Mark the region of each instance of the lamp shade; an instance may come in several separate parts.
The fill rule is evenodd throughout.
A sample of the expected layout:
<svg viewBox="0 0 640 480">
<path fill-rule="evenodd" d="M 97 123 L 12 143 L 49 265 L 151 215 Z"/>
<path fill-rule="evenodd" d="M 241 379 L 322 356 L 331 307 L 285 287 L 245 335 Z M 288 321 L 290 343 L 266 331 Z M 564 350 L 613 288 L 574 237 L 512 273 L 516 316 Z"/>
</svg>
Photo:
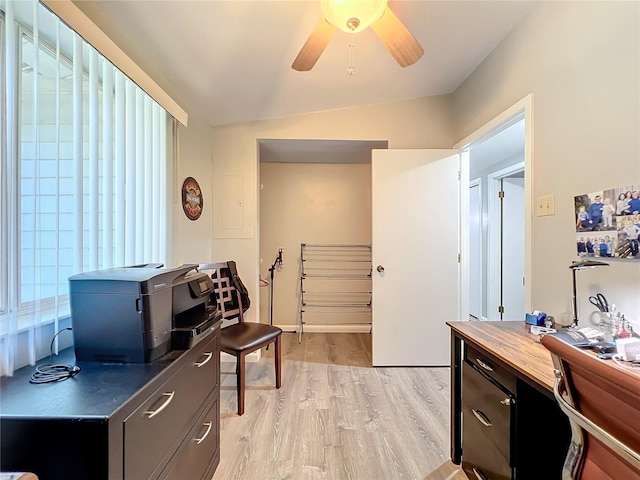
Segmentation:
<svg viewBox="0 0 640 480">
<path fill-rule="evenodd" d="M 570 269 L 577 270 L 602 266 L 608 266 L 609 264 L 605 262 L 594 260 L 583 260 L 579 261 L 574 261 L 569 267 Z"/>
<path fill-rule="evenodd" d="M 328 22 L 348 33 L 355 33 L 361 31 L 379 19 L 384 12 L 388 0 L 321 0 L 321 7 L 324 15 Z"/>
</svg>

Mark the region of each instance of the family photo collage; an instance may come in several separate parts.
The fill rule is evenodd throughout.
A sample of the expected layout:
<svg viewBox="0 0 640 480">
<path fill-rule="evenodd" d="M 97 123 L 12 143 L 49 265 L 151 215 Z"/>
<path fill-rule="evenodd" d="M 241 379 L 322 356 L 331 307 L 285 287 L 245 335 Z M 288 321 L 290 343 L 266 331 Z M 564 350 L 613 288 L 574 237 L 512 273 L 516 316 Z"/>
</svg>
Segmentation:
<svg viewBox="0 0 640 480">
<path fill-rule="evenodd" d="M 640 229 L 640 184 L 630 186 L 615 188 L 574 196 L 577 254 L 581 257 L 613 257 L 623 259 L 640 259 L 639 245 Z"/>
</svg>

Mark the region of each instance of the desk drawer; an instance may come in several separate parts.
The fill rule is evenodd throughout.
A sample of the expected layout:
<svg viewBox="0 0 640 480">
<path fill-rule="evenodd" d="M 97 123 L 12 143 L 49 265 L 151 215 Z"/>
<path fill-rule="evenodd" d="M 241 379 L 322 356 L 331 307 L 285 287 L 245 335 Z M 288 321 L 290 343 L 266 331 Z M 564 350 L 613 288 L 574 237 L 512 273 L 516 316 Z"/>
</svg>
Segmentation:
<svg viewBox="0 0 640 480">
<path fill-rule="evenodd" d="M 209 341 L 195 347 L 193 352 L 188 352 L 189 357 L 185 365 L 150 396 L 124 421 L 124 466 L 125 480 L 140 480 L 155 478 L 180 443 L 191 426 L 194 418 L 200 411 L 206 399 L 217 386 L 218 371 L 217 343 L 220 338 L 216 335 Z"/>
<path fill-rule="evenodd" d="M 508 371 L 506 369 L 498 360 L 474 348 L 468 344 L 465 344 L 465 350 L 464 357 L 466 361 L 473 365 L 477 366 L 486 374 L 490 376 L 508 390 L 514 394 L 516 391 L 516 379 L 514 375 Z"/>
<path fill-rule="evenodd" d="M 470 478 L 482 480 L 495 479 L 503 480 L 511 478 L 510 452 L 511 448 L 511 413 L 514 406 L 514 399 L 486 378 L 467 362 L 463 364 L 463 400 L 462 404 L 463 440 L 462 452 L 463 466 Z"/>
<path fill-rule="evenodd" d="M 218 395 L 212 396 L 207 409 L 197 420 L 185 439 L 167 470 L 160 478 L 164 480 L 196 480 L 205 478 L 205 473 L 209 472 L 217 465 L 211 465 L 212 461 L 219 462 L 219 418 Z M 211 472 L 207 479 L 214 474 Z"/>
</svg>

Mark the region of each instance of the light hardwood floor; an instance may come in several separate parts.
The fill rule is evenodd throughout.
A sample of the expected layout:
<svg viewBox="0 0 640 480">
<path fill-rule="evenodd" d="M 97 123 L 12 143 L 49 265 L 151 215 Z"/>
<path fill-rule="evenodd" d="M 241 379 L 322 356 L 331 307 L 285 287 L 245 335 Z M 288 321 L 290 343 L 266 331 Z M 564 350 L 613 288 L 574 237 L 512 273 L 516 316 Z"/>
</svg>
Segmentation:
<svg viewBox="0 0 640 480">
<path fill-rule="evenodd" d="M 367 334 L 339 334 L 305 333 L 300 345 L 296 334 L 284 333 L 282 339 L 282 389 L 275 390 L 273 367 L 273 348 L 266 350 L 258 363 L 247 363 L 247 385 L 245 413 L 242 417 L 237 416 L 234 363 L 222 363 L 221 408 L 221 462 L 212 480 L 244 479 L 249 480 L 275 479 L 378 480 L 406 479 L 411 480 L 440 480 L 467 479 L 449 460 L 449 368 L 371 368 L 371 336 Z"/>
</svg>

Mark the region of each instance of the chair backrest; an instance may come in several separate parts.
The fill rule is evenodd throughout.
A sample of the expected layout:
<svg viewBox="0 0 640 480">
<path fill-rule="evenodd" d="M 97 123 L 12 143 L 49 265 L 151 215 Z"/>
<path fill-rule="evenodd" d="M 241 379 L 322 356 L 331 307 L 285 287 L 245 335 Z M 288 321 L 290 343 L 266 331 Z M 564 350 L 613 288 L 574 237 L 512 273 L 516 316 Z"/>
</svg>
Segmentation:
<svg viewBox="0 0 640 480">
<path fill-rule="evenodd" d="M 561 408 L 569 419 L 572 432 L 572 440 L 564 467 L 563 478 L 598 479 L 640 479 L 640 372 L 617 365 L 611 360 L 600 360 L 591 353 L 572 346 L 552 335 L 546 335 L 540 340 L 551 353 L 555 368 L 556 380 L 554 394 Z"/>
<path fill-rule="evenodd" d="M 214 287 L 214 294 L 218 309 L 221 312 L 224 319 L 233 319 L 237 318 L 240 323 L 244 321 L 242 300 L 240 294 L 235 287 L 231 277 L 229 266 L 227 262 L 218 262 L 216 263 L 201 264 L 198 268 L 199 271 L 205 271 L 210 272 Z"/>
</svg>

